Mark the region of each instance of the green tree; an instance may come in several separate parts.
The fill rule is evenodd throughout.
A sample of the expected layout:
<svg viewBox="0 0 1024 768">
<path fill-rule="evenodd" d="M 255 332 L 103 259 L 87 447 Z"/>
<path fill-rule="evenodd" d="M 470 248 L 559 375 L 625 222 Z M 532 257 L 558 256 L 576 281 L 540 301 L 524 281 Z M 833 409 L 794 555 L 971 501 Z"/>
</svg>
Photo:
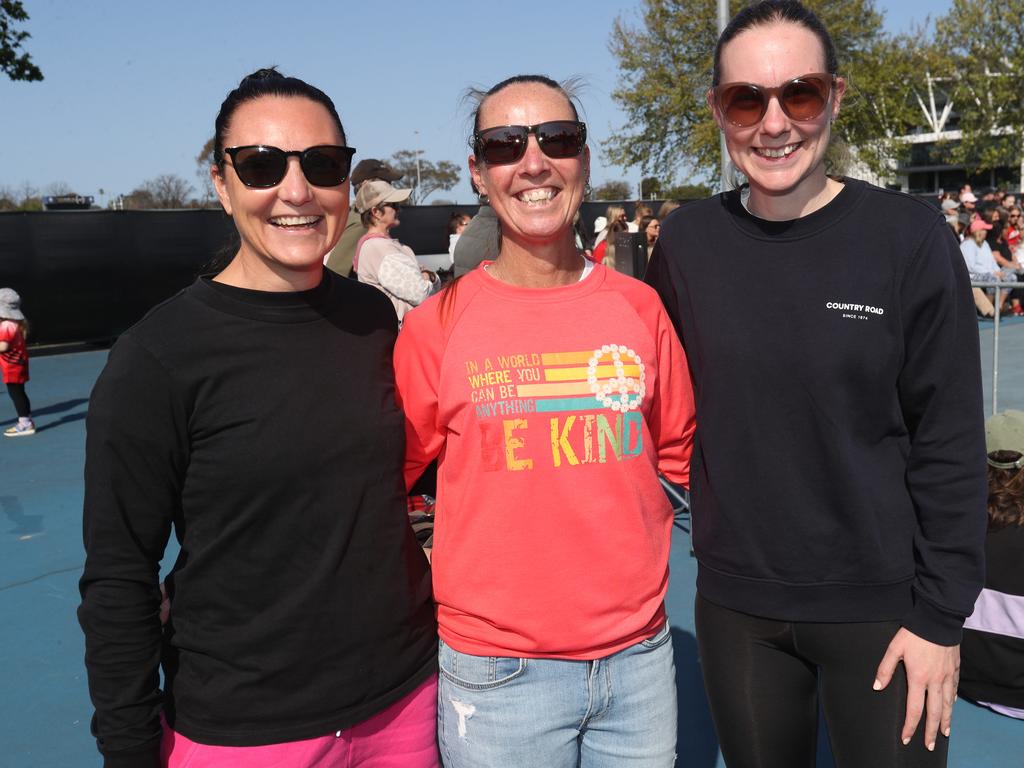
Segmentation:
<svg viewBox="0 0 1024 768">
<path fill-rule="evenodd" d="M 644 199 L 663 199 L 663 183 L 661 179 L 655 176 L 646 176 L 641 179 L 640 190 Z"/>
<path fill-rule="evenodd" d="M 28 181 L 24 181 L 14 190 L 7 188 L 0 190 L 0 196 L 6 200 L 5 205 L 13 202 L 13 210 L 22 211 L 39 211 L 43 210 L 43 203 L 38 189 Z"/>
<path fill-rule="evenodd" d="M 603 183 L 594 188 L 591 195 L 591 200 L 606 201 L 622 201 L 631 199 L 632 193 L 632 188 L 630 184 L 623 180 L 611 180 Z"/>
<path fill-rule="evenodd" d="M 710 196 L 713 192 L 712 188 L 703 184 L 684 184 L 666 187 L 662 189 L 663 200 L 692 200 L 701 199 Z"/>
<path fill-rule="evenodd" d="M 18 207 L 15 193 L 11 188 L 5 185 L 6 186 L 0 186 L 0 211 L 16 211 Z"/>
<path fill-rule="evenodd" d="M 401 150 L 394 153 L 388 164 L 397 171 L 403 174 L 404 178 L 401 183 L 414 189 L 410 199 L 413 205 L 423 204 L 427 197 L 435 191 L 452 189 L 460 181 L 460 167 L 451 161 L 432 162 L 419 157 L 419 173 L 417 174 L 417 156 L 421 154 L 414 150 Z M 417 175 L 420 181 L 417 186 Z"/>
<path fill-rule="evenodd" d="M 186 180 L 174 174 L 163 174 L 143 183 L 123 199 L 124 209 L 176 209 L 188 207 L 188 198 L 193 188 Z"/>
<path fill-rule="evenodd" d="M 46 186 L 45 194 L 49 196 L 57 196 L 74 195 L 76 194 L 72 188 L 67 182 L 61 181 L 57 182 L 54 182 Z"/>
<path fill-rule="evenodd" d="M 22 43 L 30 37 L 29 33 L 15 29 L 15 23 L 27 21 L 29 17 L 19 0 L 0 0 L 0 69 L 13 81 L 43 81 L 42 71 L 31 61 L 30 55 L 22 50 Z"/>
<path fill-rule="evenodd" d="M 945 75 L 950 86 L 949 95 L 958 114 L 962 140 L 950 147 L 952 158 L 974 170 L 986 170 L 1003 166 L 1018 167 L 1024 162 L 1024 89 L 1021 85 L 1024 65 L 1024 0 L 954 0 L 950 12 L 936 22 L 936 46 L 947 56 L 933 71 Z"/>
<path fill-rule="evenodd" d="M 647 174 L 653 173 L 667 182 L 686 171 L 708 178 L 716 177 L 720 162 L 719 133 L 705 99 L 711 80 L 713 51 L 717 38 L 717 6 L 714 0 L 642 0 L 639 24 L 633 24 L 620 17 L 615 22 L 609 46 L 619 65 L 621 85 L 612 96 L 627 114 L 627 124 L 605 142 L 604 149 L 610 162 L 626 167 L 638 166 Z M 840 150 L 843 143 L 858 146 L 858 157 L 872 168 L 880 168 L 904 147 L 892 139 L 905 133 L 919 116 L 912 98 L 913 65 L 920 60 L 922 46 L 907 39 L 895 40 L 884 36 L 881 17 L 872 0 L 807 0 L 807 4 L 819 15 L 835 40 L 841 73 L 849 79 L 848 99 L 833 132 Z M 730 11 L 735 14 L 745 4 L 742 0 L 730 0 Z"/>
<path fill-rule="evenodd" d="M 214 201 L 214 190 L 210 175 L 210 168 L 214 162 L 214 153 L 215 137 L 210 137 L 205 143 L 196 158 L 196 176 L 199 181 L 200 201 L 201 207 L 209 206 Z"/>
</svg>

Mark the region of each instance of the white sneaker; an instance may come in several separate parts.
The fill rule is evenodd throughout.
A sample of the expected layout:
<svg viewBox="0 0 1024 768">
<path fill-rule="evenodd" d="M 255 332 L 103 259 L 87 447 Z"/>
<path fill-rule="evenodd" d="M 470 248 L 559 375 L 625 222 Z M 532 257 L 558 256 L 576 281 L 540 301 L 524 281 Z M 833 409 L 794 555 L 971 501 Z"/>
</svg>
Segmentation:
<svg viewBox="0 0 1024 768">
<path fill-rule="evenodd" d="M 20 422 L 4 431 L 4 436 L 7 437 L 30 436 L 35 434 L 35 427 L 34 422 L 30 421 L 26 424 Z"/>
</svg>

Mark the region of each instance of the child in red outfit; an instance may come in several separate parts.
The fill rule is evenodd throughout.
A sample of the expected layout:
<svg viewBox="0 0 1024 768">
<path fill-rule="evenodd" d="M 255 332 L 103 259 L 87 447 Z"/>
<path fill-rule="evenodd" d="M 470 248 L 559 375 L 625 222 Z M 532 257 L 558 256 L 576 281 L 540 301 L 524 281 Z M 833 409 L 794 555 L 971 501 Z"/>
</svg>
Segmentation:
<svg viewBox="0 0 1024 768">
<path fill-rule="evenodd" d="M 18 417 L 18 423 L 4 431 L 4 436 L 9 437 L 27 436 L 35 434 L 35 426 L 31 416 L 31 409 L 24 385 L 29 380 L 28 365 L 28 355 L 25 341 L 27 325 L 25 317 L 20 308 L 20 296 L 12 289 L 3 287 L 0 291 L 0 370 L 9 395 L 14 404 Z"/>
</svg>

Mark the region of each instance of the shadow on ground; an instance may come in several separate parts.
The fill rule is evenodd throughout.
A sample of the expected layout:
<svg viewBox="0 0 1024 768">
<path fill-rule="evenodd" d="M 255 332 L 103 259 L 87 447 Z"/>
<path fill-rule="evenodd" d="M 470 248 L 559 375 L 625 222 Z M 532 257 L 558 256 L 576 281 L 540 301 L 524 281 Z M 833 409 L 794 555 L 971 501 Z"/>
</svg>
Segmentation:
<svg viewBox="0 0 1024 768">
<path fill-rule="evenodd" d="M 88 398 L 75 398 L 32 410 L 32 418 L 38 422 L 39 417 L 66 412 L 88 402 Z M 55 421 L 46 421 L 41 424 L 37 423 L 36 432 L 41 432 L 69 423 L 82 420 L 86 414 L 84 410 L 80 412 L 66 415 Z M 0 422 L 0 427 L 16 423 L 16 418 Z"/>
<path fill-rule="evenodd" d="M 16 526 L 7 533 L 18 536 L 30 536 L 44 531 L 42 524 L 43 516 L 36 514 L 26 514 L 19 499 L 14 496 L 0 496 L 0 511 Z"/>
</svg>

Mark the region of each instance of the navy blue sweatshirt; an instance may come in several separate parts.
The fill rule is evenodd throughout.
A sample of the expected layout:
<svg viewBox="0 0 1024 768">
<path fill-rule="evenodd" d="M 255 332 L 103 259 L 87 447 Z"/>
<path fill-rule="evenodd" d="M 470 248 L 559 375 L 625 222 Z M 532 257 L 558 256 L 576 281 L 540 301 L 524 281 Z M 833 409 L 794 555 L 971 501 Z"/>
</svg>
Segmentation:
<svg viewBox="0 0 1024 768">
<path fill-rule="evenodd" d="M 682 207 L 664 221 L 646 279 L 661 295 L 686 350 L 696 395 L 697 429 L 691 475 L 694 548 L 699 561 L 698 590 L 709 601 L 746 613 L 785 621 L 842 622 L 899 620 L 911 632 L 938 644 L 955 645 L 983 583 L 986 488 L 985 453 L 977 323 L 966 269 L 959 249 L 937 209 L 922 202 L 846 178 L 844 188 L 829 204 L 805 217 L 784 223 L 759 220 L 743 208 L 738 190 Z"/>
<path fill-rule="evenodd" d="M 436 668 L 436 637 L 428 567 L 408 524 L 403 479 L 404 421 L 395 401 L 391 359 L 397 324 L 391 303 L 375 289 L 326 272 L 319 288 L 301 293 L 270 293 L 234 288 L 202 279 L 161 305 L 119 339 L 93 391 L 88 414 L 84 529 L 87 554 L 79 616 L 86 638 L 86 663 L 96 715 L 92 725 L 107 766 L 157 766 L 159 761 L 161 711 L 176 730 L 203 744 L 242 746 L 286 742 L 325 735 L 367 719 L 410 692 Z M 172 601 L 170 622 L 162 630 L 158 617 L 158 566 L 173 526 L 182 549 L 166 584 Z"/>
</svg>

